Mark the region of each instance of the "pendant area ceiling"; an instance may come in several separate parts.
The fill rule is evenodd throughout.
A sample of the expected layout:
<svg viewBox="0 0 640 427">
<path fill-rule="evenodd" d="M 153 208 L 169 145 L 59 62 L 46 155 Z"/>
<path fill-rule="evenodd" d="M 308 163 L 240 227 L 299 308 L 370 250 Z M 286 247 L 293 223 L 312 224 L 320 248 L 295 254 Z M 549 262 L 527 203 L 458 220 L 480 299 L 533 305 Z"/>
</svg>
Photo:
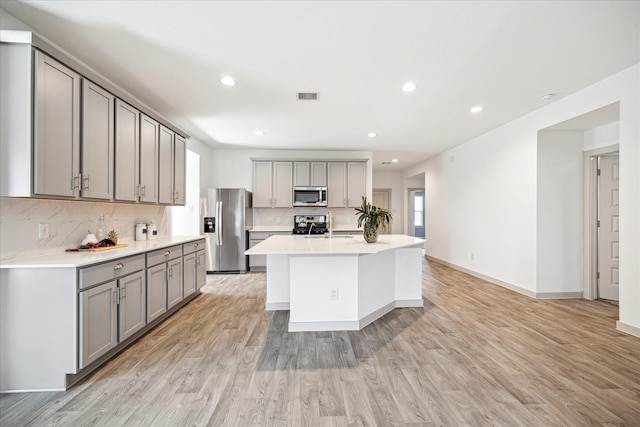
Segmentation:
<svg viewBox="0 0 640 427">
<path fill-rule="evenodd" d="M 215 147 L 308 150 L 373 150 L 376 170 L 382 161 L 399 160 L 388 167 L 401 170 L 640 62 L 639 1 L 632 1 L 137 1 L 1 1 L 1 7 L 45 37 L 108 78 L 202 142 Z M 298 92 L 318 93 L 318 100 L 298 100 Z M 219 80 L 230 75 L 237 84 L 225 87 Z M 408 81 L 417 87 L 411 93 L 401 90 Z M 475 105 L 484 107 L 478 114 L 469 112 Z M 550 100 L 542 100 L 544 94 L 555 94 Z"/>
</svg>

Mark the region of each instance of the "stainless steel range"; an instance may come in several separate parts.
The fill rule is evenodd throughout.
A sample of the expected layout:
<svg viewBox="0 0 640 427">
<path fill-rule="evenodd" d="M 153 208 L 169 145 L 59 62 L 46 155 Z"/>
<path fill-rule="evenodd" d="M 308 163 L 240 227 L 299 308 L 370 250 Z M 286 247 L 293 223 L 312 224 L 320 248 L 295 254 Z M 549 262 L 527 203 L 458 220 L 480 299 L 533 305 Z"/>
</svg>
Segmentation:
<svg viewBox="0 0 640 427">
<path fill-rule="evenodd" d="M 323 234 L 327 232 L 327 228 L 326 215 L 294 215 L 294 226 L 292 234 Z"/>
</svg>

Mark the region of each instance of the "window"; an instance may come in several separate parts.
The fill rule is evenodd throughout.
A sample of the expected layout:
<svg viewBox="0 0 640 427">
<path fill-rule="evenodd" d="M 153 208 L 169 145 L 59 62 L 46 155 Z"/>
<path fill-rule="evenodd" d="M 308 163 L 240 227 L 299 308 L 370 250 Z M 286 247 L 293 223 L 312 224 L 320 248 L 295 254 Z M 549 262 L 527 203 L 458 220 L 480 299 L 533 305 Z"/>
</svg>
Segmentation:
<svg viewBox="0 0 640 427">
<path fill-rule="evenodd" d="M 424 226 L 424 199 L 423 195 L 417 195 L 417 193 L 414 197 L 414 226 L 419 227 Z"/>
</svg>

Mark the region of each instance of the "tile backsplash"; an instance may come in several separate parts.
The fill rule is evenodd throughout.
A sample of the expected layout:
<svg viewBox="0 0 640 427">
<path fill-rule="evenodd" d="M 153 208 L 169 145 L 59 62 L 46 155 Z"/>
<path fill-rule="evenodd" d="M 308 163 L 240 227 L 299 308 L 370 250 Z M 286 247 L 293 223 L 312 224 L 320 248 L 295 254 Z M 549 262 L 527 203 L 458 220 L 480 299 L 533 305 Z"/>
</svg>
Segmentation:
<svg viewBox="0 0 640 427">
<path fill-rule="evenodd" d="M 157 226 L 159 235 L 168 235 L 169 228 L 167 210 L 165 206 L 76 201 L 64 201 L 40 199 L 0 198 L 0 261 L 56 253 L 67 248 L 78 246 L 89 230 L 95 233 L 98 226 L 98 218 L 103 214 L 107 230 L 114 229 L 114 221 L 118 222 L 119 243 L 126 243 L 134 240 L 135 224 L 141 222 L 147 223 L 154 222 Z M 39 223 L 49 224 L 49 238 L 39 239 Z"/>
<path fill-rule="evenodd" d="M 293 228 L 295 215 L 305 214 L 314 215 L 326 215 L 329 210 L 332 212 L 334 220 L 334 227 L 337 229 L 357 229 L 357 220 L 356 211 L 352 208 L 330 208 L 310 207 L 306 208 L 300 207 L 294 208 L 253 208 L 254 215 L 253 222 L 254 226 L 289 226 Z"/>
</svg>

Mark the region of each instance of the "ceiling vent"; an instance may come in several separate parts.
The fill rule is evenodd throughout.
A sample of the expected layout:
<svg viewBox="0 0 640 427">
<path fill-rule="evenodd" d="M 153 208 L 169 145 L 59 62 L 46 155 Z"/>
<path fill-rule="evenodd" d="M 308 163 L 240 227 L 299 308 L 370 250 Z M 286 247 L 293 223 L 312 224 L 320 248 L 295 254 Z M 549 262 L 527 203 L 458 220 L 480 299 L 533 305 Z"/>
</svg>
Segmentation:
<svg viewBox="0 0 640 427">
<path fill-rule="evenodd" d="M 384 161 L 380 163 L 383 165 L 389 165 L 393 163 L 389 161 L 388 161 Z"/>
<path fill-rule="evenodd" d="M 313 101 L 317 101 L 318 99 L 318 93 L 308 92 L 301 92 L 297 93 L 297 100 Z"/>
</svg>

